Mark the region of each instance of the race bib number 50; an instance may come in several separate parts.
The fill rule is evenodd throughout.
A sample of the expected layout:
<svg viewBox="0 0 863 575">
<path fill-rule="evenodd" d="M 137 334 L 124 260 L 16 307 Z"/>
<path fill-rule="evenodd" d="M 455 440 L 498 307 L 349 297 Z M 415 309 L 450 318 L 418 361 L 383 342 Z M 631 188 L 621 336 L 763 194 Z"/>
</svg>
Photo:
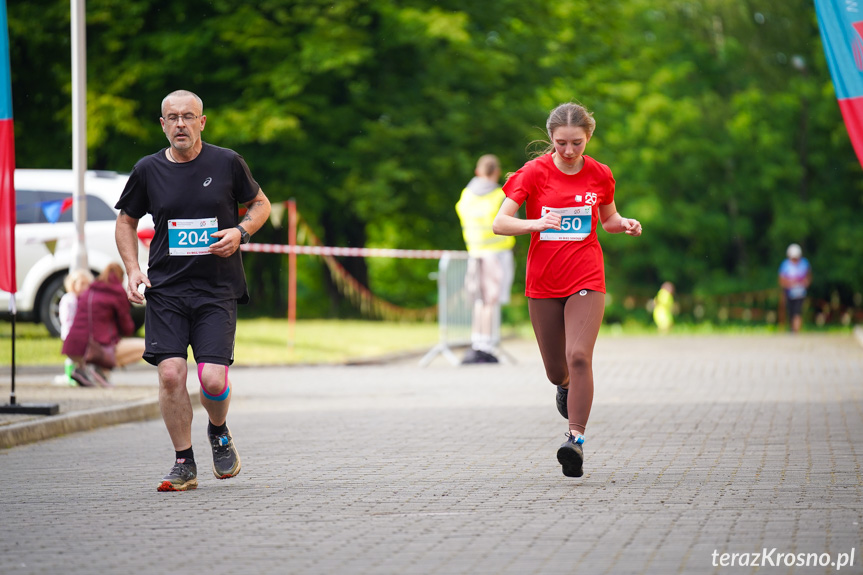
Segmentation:
<svg viewBox="0 0 863 575">
<path fill-rule="evenodd" d="M 543 207 L 541 213 L 543 216 L 550 212 L 558 212 L 561 216 L 561 230 L 549 229 L 540 233 L 540 240 L 545 241 L 582 241 L 590 235 L 592 224 L 592 206 L 582 206 L 584 207 L 562 208 L 555 208 Z"/>
<path fill-rule="evenodd" d="M 218 242 L 217 238 L 210 236 L 218 230 L 217 218 L 204 218 L 202 219 L 175 219 L 168 222 L 169 256 L 192 256 L 209 254 L 208 247 L 212 244 Z"/>
</svg>

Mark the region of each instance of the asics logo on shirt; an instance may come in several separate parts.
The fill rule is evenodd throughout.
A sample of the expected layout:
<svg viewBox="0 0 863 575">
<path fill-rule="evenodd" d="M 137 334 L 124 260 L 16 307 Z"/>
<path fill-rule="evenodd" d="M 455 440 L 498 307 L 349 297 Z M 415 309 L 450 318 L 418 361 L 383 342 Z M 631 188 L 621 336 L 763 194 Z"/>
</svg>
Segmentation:
<svg viewBox="0 0 863 575">
<path fill-rule="evenodd" d="M 203 185 L 205 187 L 209 186 L 212 181 L 212 179 L 213 178 L 209 177 L 204 180 Z"/>
</svg>

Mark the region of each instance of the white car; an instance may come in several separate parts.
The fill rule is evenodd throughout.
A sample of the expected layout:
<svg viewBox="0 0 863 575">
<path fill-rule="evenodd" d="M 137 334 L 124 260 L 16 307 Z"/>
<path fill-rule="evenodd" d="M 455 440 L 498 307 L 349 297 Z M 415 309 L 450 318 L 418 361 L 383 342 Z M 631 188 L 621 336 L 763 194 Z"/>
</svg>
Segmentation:
<svg viewBox="0 0 863 575">
<path fill-rule="evenodd" d="M 16 225 L 15 231 L 17 291 L 15 299 L 18 320 L 44 323 L 52 335 L 59 336 L 60 330 L 58 310 L 59 300 L 65 292 L 63 281 L 73 263 L 71 251 L 76 233 L 72 208 L 68 207 L 74 192 L 73 170 L 43 170 L 15 169 Z M 88 264 L 95 277 L 111 262 L 123 263 L 116 246 L 114 231 L 118 212 L 114 207 L 129 177 L 113 172 L 88 171 L 85 176 L 85 190 L 87 198 L 85 233 Z M 150 241 L 153 235 L 153 219 L 147 215 L 139 221 L 139 259 L 142 270 L 146 270 Z M 10 294 L 0 290 L 0 315 L 8 319 Z M 133 316 L 138 326 L 142 325 L 143 307 L 133 306 Z M 64 200 L 68 209 L 60 212 Z M 59 213 L 56 223 L 50 222 Z"/>
</svg>

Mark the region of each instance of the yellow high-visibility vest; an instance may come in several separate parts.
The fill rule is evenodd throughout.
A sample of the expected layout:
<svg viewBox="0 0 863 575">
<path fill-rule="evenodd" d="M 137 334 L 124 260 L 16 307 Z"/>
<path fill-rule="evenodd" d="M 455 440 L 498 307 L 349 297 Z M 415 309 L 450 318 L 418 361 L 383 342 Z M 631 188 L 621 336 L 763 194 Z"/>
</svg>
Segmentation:
<svg viewBox="0 0 863 575">
<path fill-rule="evenodd" d="M 670 329 L 674 322 L 673 312 L 674 300 L 673 295 L 668 291 L 661 288 L 654 299 L 653 318 L 658 328 L 663 331 Z"/>
<path fill-rule="evenodd" d="M 468 251 L 471 255 L 480 255 L 484 253 L 505 251 L 513 248 L 515 244 L 515 238 L 511 236 L 497 236 L 492 230 L 492 224 L 505 198 L 502 188 L 498 188 L 484 195 L 479 196 L 465 187 L 456 206 L 456 210 L 461 222 L 464 240 Z"/>
</svg>

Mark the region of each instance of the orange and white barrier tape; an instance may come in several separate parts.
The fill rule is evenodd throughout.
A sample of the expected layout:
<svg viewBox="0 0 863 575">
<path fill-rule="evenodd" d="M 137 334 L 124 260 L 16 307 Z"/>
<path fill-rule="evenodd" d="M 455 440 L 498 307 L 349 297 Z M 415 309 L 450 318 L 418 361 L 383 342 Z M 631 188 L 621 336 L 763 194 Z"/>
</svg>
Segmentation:
<svg viewBox="0 0 863 575">
<path fill-rule="evenodd" d="M 468 252 L 451 250 L 417 250 L 401 249 L 365 248 L 317 246 L 249 243 L 241 246 L 242 251 L 266 253 L 298 254 L 326 256 L 365 257 L 376 257 L 422 259 L 439 259 L 446 255 L 453 259 L 468 259 Z"/>
</svg>

